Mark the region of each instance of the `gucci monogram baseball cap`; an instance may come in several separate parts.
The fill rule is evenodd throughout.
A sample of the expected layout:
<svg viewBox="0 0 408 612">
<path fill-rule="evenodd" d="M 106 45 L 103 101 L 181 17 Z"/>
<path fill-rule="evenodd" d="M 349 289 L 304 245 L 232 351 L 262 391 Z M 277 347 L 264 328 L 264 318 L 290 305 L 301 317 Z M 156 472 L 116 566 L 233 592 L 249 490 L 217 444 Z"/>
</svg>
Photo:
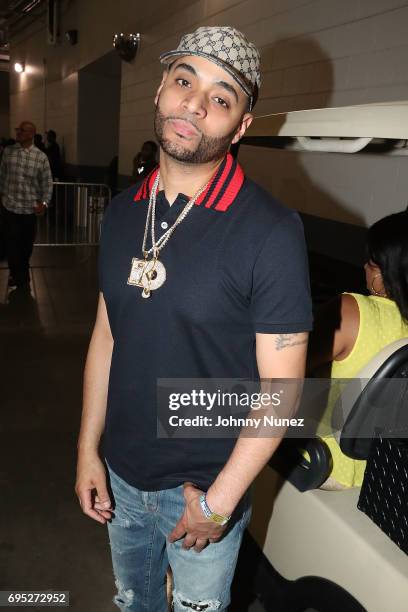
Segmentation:
<svg viewBox="0 0 408 612">
<path fill-rule="evenodd" d="M 248 42 L 244 34 L 230 26 L 207 26 L 198 28 L 195 32 L 183 35 L 177 49 L 161 54 L 159 60 L 164 64 L 170 64 L 179 57 L 191 55 L 203 57 L 217 64 L 229 73 L 249 97 L 250 101 L 249 108 L 252 109 L 257 96 L 257 91 L 261 84 L 260 65 L 260 52 L 253 43 Z"/>
</svg>

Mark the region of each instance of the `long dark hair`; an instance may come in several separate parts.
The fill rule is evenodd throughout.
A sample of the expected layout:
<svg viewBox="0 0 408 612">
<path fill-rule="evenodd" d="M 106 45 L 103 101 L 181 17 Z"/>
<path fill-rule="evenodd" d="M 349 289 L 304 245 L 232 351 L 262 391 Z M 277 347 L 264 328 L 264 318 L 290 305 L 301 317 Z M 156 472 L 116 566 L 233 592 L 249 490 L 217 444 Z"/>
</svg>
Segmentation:
<svg viewBox="0 0 408 612">
<path fill-rule="evenodd" d="M 368 258 L 379 267 L 381 271 L 385 290 L 389 298 L 395 301 L 403 318 L 408 321 L 408 211 L 404 211 L 382 218 L 368 229 Z"/>
</svg>

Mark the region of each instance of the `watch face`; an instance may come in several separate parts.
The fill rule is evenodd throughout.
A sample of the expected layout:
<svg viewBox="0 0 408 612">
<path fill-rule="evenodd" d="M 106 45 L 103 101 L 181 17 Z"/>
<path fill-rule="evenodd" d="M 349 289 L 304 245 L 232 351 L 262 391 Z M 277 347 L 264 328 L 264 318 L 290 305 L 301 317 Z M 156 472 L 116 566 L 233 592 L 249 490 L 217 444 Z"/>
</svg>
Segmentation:
<svg viewBox="0 0 408 612">
<path fill-rule="evenodd" d="M 222 526 L 226 524 L 228 521 L 230 517 L 226 517 L 213 512 L 210 509 L 206 503 L 205 497 L 203 494 L 200 498 L 200 504 L 204 514 L 208 519 Z"/>
<path fill-rule="evenodd" d="M 215 522 L 220 525 L 222 525 L 226 524 L 228 520 L 226 517 L 213 513 L 211 517 L 211 519 Z"/>
</svg>

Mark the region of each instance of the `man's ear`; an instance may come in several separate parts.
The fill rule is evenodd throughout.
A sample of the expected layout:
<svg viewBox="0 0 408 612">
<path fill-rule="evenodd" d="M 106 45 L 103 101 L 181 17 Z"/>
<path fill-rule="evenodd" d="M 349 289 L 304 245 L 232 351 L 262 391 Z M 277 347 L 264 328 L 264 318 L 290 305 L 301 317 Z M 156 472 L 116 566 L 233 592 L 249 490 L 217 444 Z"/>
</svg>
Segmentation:
<svg viewBox="0 0 408 612">
<path fill-rule="evenodd" d="M 234 144 L 240 140 L 244 135 L 247 129 L 248 129 L 252 122 L 254 117 L 251 113 L 245 113 L 243 117 L 236 133 L 232 141 L 232 144 Z"/>
<path fill-rule="evenodd" d="M 155 99 L 154 101 L 155 105 L 157 105 L 160 93 L 167 78 L 168 74 L 168 70 L 165 70 L 163 73 L 162 80 L 156 93 Z"/>
</svg>

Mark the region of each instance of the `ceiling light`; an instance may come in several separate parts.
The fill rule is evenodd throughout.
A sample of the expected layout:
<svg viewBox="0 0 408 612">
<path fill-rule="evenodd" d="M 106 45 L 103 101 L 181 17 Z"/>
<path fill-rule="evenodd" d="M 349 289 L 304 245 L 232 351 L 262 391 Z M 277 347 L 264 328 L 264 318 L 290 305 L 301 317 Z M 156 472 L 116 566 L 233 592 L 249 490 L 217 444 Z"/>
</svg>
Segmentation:
<svg viewBox="0 0 408 612">
<path fill-rule="evenodd" d="M 121 58 L 125 61 L 129 62 L 133 61 L 136 56 L 139 46 L 141 37 L 139 33 L 135 34 L 124 35 L 123 33 L 118 33 L 114 35 L 113 41 L 113 45 L 116 50 Z"/>
<path fill-rule="evenodd" d="M 14 67 L 15 72 L 19 73 L 23 73 L 25 70 L 25 66 L 23 62 L 15 62 Z"/>
</svg>

